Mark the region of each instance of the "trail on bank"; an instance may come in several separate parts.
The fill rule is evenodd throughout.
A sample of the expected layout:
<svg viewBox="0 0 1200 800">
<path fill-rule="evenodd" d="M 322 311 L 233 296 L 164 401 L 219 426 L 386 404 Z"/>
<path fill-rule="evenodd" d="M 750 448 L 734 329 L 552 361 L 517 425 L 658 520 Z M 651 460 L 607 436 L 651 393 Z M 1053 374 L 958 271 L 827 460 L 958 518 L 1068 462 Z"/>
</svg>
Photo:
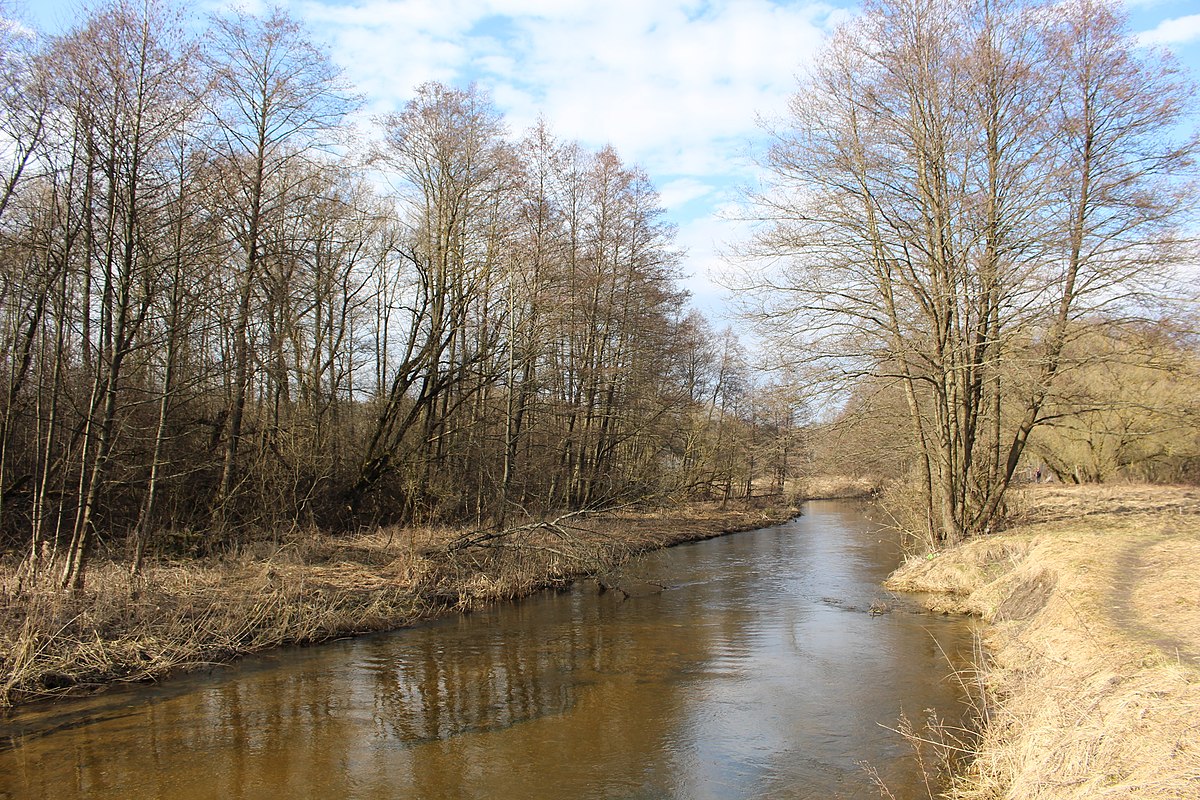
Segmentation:
<svg viewBox="0 0 1200 800">
<path fill-rule="evenodd" d="M 1166 659 L 1174 658 L 1200 668 L 1200 617 L 1195 608 L 1188 608 L 1189 592 L 1192 601 L 1200 597 L 1200 531 L 1194 529 L 1189 533 L 1173 531 L 1165 541 L 1142 540 L 1132 543 L 1117 556 L 1114 579 L 1108 598 L 1113 624 L 1128 638 L 1157 648 Z"/>
<path fill-rule="evenodd" d="M 888 582 L 893 590 L 926 592 L 930 608 L 975 614 L 990 623 L 984 636 L 987 659 L 979 674 L 986 717 L 976 757 L 949 795 L 964 800 L 1058 800 L 1090 798 L 1200 799 L 1200 555 L 1200 490 L 1168 487 L 1039 487 L 1028 488 L 1017 500 L 1023 507 L 1014 528 L 905 565 Z"/>
</svg>

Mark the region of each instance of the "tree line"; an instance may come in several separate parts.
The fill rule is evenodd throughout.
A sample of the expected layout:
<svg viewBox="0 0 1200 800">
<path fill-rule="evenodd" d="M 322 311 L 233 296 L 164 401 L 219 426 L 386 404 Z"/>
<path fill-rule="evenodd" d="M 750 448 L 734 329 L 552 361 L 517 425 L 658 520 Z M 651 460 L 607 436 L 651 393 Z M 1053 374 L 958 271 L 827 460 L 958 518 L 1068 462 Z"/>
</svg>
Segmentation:
<svg viewBox="0 0 1200 800">
<path fill-rule="evenodd" d="M 1114 324 L 1104 320 L 1087 320 L 1079 325 L 1065 351 L 1070 366 L 1047 397 L 1042 421 L 1029 439 L 1017 477 L 1024 482 L 1096 483 L 1128 481 L 1200 485 L 1200 350 L 1195 323 L 1185 320 Z M 863 476 L 872 486 L 883 487 L 885 505 L 896 487 L 903 487 L 919 456 L 909 434 L 904 389 L 896 382 L 882 377 L 857 380 L 846 402 L 833 415 L 805 429 L 810 463 L 804 467 L 822 475 Z"/>
<path fill-rule="evenodd" d="M 9 23 L 1 41 L 0 136 L 5 143 L 0 208 L 0 540 L 33 570 L 54 571 L 64 587 L 80 586 L 96 545 L 140 559 L 168 540 L 221 544 L 261 531 L 308 524 L 338 530 L 388 522 L 503 522 L 550 509 L 594 508 L 665 494 L 730 498 L 750 494 L 763 474 L 782 490 L 797 413 L 783 391 L 758 397 L 744 350 L 691 309 L 678 285 L 681 255 L 650 178 L 608 147 L 595 151 L 555 138 L 545 122 L 515 139 L 483 90 L 424 83 L 402 109 L 376 120 L 379 134 L 370 138 L 348 122 L 361 103 L 322 49 L 283 11 L 218 16 L 196 37 L 169 3 L 113 0 L 60 36 L 33 36 Z"/>
</svg>

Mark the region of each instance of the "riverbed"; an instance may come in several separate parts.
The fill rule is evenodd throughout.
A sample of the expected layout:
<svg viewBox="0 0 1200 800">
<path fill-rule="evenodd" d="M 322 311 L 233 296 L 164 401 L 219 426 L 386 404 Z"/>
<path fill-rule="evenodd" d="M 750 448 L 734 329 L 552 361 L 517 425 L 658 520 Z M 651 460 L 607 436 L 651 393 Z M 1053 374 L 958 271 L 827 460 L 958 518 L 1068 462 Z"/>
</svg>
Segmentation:
<svg viewBox="0 0 1200 800">
<path fill-rule="evenodd" d="M 970 664 L 972 622 L 923 613 L 915 604 L 885 592 L 879 584 L 899 562 L 899 547 L 856 503 L 809 502 L 803 516 L 787 524 L 651 553 L 626 570 L 615 589 L 602 593 L 590 583 L 402 631 L 307 648 L 291 648 L 151 687 L 115 689 L 97 697 L 22 710 L 0 724 L 0 798 L 521 798 L 878 798 L 867 767 L 878 772 L 898 800 L 927 796 L 908 746 L 893 730 L 902 712 L 920 720 L 928 708 L 955 725 L 967 709 L 953 670 Z"/>
</svg>

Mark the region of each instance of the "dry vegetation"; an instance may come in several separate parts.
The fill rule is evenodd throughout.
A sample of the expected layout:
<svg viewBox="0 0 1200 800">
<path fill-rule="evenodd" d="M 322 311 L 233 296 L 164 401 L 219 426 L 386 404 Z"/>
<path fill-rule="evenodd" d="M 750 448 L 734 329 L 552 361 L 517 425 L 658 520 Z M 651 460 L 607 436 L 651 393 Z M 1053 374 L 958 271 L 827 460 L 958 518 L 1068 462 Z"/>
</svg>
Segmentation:
<svg viewBox="0 0 1200 800">
<path fill-rule="evenodd" d="M 173 670 L 193 667 L 288 643 L 311 643 L 352 634 L 401 627 L 438 613 L 469 610 L 485 602 L 515 598 L 586 575 L 600 577 L 604 586 L 618 580 L 619 567 L 636 552 L 770 524 L 795 514 L 791 508 L 721 510 L 715 505 L 695 504 L 667 513 L 614 513 L 592 517 L 571 516 L 547 523 L 529 525 L 486 542 L 454 529 L 385 529 L 354 537 L 334 537 L 310 531 L 215 558 L 149 564 L 134 578 L 125 562 L 96 562 L 84 590 L 72 596 L 52 586 L 20 581 L 15 561 L 0 562 L 0 706 L 94 689 L 108 682 L 154 680 Z"/>
<path fill-rule="evenodd" d="M 802 495 L 810 499 L 838 499 L 867 497 L 877 492 L 882 481 L 874 475 L 830 474 L 814 475 L 803 480 Z"/>
<path fill-rule="evenodd" d="M 959 800 L 1102 798 L 1200 798 L 1200 573 L 1200 490 L 1163 487 L 1079 487 L 1039 486 L 1022 492 L 1017 526 L 1002 535 L 981 538 L 940 554 L 913 560 L 888 581 L 893 589 L 928 592 L 930 607 L 976 614 L 991 623 L 984 640 L 990 659 L 986 667 L 987 716 L 974 763 L 948 795 Z"/>
</svg>

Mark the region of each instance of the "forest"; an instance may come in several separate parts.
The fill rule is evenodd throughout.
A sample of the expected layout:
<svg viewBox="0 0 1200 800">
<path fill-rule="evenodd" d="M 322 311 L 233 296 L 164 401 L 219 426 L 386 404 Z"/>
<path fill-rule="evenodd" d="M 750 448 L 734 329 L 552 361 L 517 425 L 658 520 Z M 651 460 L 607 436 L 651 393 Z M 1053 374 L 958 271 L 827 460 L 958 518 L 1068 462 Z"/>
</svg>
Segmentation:
<svg viewBox="0 0 1200 800">
<path fill-rule="evenodd" d="M 782 389 L 756 396 L 747 354 L 732 334 L 715 332 L 678 287 L 680 255 L 649 176 L 608 147 L 595 152 L 555 138 L 547 121 L 515 137 L 483 89 L 425 83 L 402 109 L 361 124 L 362 101 L 301 25 L 282 11 L 215 17 L 201 34 L 191 33 L 176 5 L 116 2 L 102 6 L 61 36 L 34 36 L 11 24 L 4 33 L 0 121 L 6 146 L 0 212 L 0 366 L 0 542 L 35 571 L 53 569 L 64 587 L 79 586 L 96 547 L 139 564 L 148 550 L 205 553 L 259 534 L 313 525 L 336 533 L 394 522 L 496 524 L 545 512 L 610 507 L 648 498 L 746 495 L 763 475 L 781 493 L 798 407 Z"/>
</svg>

